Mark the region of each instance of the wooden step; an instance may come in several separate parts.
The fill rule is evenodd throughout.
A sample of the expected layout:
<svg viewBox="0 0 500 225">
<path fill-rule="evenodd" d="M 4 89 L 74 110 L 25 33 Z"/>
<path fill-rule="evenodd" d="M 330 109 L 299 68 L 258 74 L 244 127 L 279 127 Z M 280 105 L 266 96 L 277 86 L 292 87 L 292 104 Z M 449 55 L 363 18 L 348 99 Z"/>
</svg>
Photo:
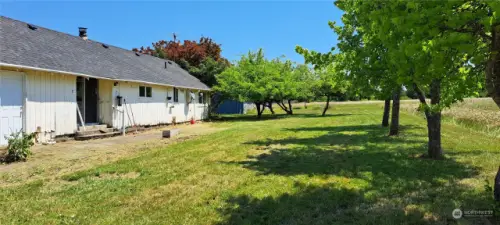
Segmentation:
<svg viewBox="0 0 500 225">
<path fill-rule="evenodd" d="M 75 136 L 75 140 L 83 140 L 98 139 L 111 137 L 120 135 L 122 133 L 118 131 L 114 131 L 114 132 L 103 133 L 97 134 L 89 134 L 87 135 Z"/>
<path fill-rule="evenodd" d="M 101 134 L 110 133 L 116 131 L 112 128 L 105 128 L 101 129 L 94 129 L 90 130 L 78 131 L 76 132 L 75 136 L 84 136 L 88 135 Z"/>
<path fill-rule="evenodd" d="M 86 125 L 85 127 L 81 126 L 78 127 L 78 130 L 79 132 L 84 131 L 88 131 L 99 130 L 108 128 L 108 125 L 104 124 L 99 124 L 101 125 Z"/>
</svg>

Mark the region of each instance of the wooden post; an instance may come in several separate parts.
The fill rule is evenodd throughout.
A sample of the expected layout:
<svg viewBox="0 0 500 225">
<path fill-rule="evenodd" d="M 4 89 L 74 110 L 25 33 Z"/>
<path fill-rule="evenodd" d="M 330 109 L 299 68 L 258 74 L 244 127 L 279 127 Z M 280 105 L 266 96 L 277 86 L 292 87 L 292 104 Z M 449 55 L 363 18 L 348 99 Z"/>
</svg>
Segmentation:
<svg viewBox="0 0 500 225">
<path fill-rule="evenodd" d="M 76 106 L 77 108 L 77 112 L 80 119 L 81 125 L 83 128 L 84 131 L 85 129 L 85 124 L 79 108 L 78 104 Z"/>
</svg>

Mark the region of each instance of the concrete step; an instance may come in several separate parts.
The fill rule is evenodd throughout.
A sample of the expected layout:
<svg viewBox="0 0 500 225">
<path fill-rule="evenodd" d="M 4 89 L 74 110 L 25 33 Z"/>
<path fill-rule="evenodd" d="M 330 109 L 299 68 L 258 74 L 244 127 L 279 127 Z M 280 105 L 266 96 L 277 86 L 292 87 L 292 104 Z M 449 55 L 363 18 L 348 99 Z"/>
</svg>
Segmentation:
<svg viewBox="0 0 500 225">
<path fill-rule="evenodd" d="M 106 138 L 120 135 L 122 133 L 118 131 L 113 131 L 115 132 L 104 133 L 96 134 L 92 134 L 79 136 L 75 136 L 75 140 L 86 140 L 95 139 Z"/>
<path fill-rule="evenodd" d="M 101 124 L 103 125 L 86 125 L 85 128 L 81 126 L 78 127 L 78 131 L 86 131 L 99 130 L 108 128 L 109 127 L 105 124 Z"/>
<path fill-rule="evenodd" d="M 87 130 L 87 129 L 83 131 L 77 131 L 75 135 L 76 136 L 84 136 L 88 135 L 101 134 L 110 133 L 116 131 L 112 128 L 104 128 L 100 129 L 93 129 Z"/>
</svg>

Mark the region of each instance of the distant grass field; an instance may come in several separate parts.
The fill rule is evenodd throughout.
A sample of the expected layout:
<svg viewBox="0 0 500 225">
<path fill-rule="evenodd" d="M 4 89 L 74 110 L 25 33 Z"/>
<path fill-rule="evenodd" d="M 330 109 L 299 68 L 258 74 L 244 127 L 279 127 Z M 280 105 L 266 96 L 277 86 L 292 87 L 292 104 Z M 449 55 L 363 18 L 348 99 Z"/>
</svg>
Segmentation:
<svg viewBox="0 0 500 225">
<path fill-rule="evenodd" d="M 491 136 L 500 137 L 500 110 L 491 98 L 470 98 L 455 104 L 451 107 L 443 111 L 444 120 L 448 122 L 467 127 L 484 133 Z M 412 101 L 403 101 L 401 105 L 402 109 L 414 114 L 424 116 L 422 112 L 417 112 L 418 102 Z"/>
<path fill-rule="evenodd" d="M 221 131 L 164 147 L 143 150 L 133 157 L 93 168 L 64 175 L 55 179 L 42 179 L 0 189 L 0 224 L 478 224 L 486 221 L 476 218 L 453 219 L 451 211 L 456 208 L 475 209 L 493 209 L 493 195 L 484 185 L 491 184 L 500 163 L 500 139 L 481 132 L 447 122 L 443 124 L 443 147 L 447 159 L 436 161 L 419 158 L 426 150 L 426 135 L 425 120 L 420 116 L 403 111 L 401 115 L 401 136 L 387 137 L 388 130 L 380 126 L 382 111 L 381 104 L 341 104 L 333 106 L 326 117 L 319 116 L 321 106 L 295 110 L 296 116 L 266 115 L 260 120 L 256 120 L 254 115 L 225 116 L 219 121 L 211 123 L 215 127 L 226 128 Z"/>
</svg>

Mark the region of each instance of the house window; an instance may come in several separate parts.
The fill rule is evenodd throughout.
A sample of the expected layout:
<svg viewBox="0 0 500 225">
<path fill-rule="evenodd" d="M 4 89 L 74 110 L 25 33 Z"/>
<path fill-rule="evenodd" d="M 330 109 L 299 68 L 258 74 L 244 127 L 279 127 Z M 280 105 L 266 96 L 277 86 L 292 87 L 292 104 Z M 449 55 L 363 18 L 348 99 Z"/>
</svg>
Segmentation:
<svg viewBox="0 0 500 225">
<path fill-rule="evenodd" d="M 139 87 L 139 96 L 142 97 L 152 97 L 152 87 L 140 86 Z"/>
<path fill-rule="evenodd" d="M 145 97 L 145 86 L 139 86 L 139 96 L 141 97 Z"/>
<path fill-rule="evenodd" d="M 176 88 L 175 87 L 173 91 L 174 93 L 174 102 L 178 102 L 178 89 Z"/>
<path fill-rule="evenodd" d="M 204 102 L 204 96 L 202 92 L 200 92 L 199 91 L 198 96 L 199 103 L 203 104 Z"/>
</svg>

